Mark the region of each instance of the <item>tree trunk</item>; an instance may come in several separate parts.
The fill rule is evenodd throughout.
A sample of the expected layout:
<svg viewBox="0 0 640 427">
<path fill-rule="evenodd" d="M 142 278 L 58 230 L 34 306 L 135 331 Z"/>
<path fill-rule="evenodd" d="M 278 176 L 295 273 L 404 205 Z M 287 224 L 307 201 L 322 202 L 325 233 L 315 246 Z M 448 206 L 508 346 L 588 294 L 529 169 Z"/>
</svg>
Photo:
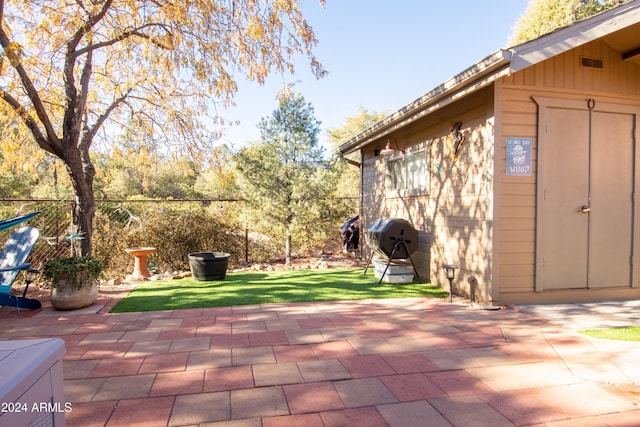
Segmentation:
<svg viewBox="0 0 640 427">
<path fill-rule="evenodd" d="M 90 256 L 92 253 L 92 239 L 93 219 L 95 211 L 95 200 L 93 188 L 93 181 L 95 174 L 95 170 L 88 158 L 88 152 L 83 156 L 86 160 L 84 161 L 80 158 L 79 153 L 69 150 L 69 156 L 65 156 L 64 162 L 74 188 L 75 198 L 72 215 L 71 245 L 74 256 Z"/>
<path fill-rule="evenodd" d="M 292 237 L 291 235 L 290 224 L 287 224 L 285 228 L 285 265 L 288 267 L 292 266 L 291 265 L 291 243 Z"/>
</svg>

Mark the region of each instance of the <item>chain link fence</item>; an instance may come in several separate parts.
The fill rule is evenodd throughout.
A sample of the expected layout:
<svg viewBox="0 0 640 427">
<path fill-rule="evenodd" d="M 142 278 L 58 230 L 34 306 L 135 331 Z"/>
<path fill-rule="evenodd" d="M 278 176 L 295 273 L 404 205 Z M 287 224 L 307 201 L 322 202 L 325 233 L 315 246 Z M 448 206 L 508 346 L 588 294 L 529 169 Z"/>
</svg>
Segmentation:
<svg viewBox="0 0 640 427">
<path fill-rule="evenodd" d="M 105 263 L 106 271 L 112 274 L 124 274 L 132 268 L 134 259 L 123 250 L 128 247 L 155 246 L 163 250 L 149 257 L 152 267 L 177 270 L 188 268 L 187 253 L 198 251 L 219 250 L 231 253 L 235 264 L 248 261 L 250 251 L 256 249 L 256 256 L 261 256 L 261 250 L 252 246 L 245 230 L 238 231 L 239 225 L 226 222 L 230 209 L 237 208 L 238 200 L 230 199 L 214 199 L 210 200 L 151 201 L 96 200 L 93 239 L 94 255 Z M 40 239 L 30 255 L 29 262 L 36 268 L 41 268 L 49 259 L 72 256 L 72 240 L 85 238 L 72 232 L 72 216 L 73 202 L 66 200 L 2 200 L 0 218 L 9 218 L 35 211 L 41 212 L 24 224 L 36 227 L 40 232 Z M 0 242 L 6 241 L 12 229 L 0 231 Z"/>
<path fill-rule="evenodd" d="M 34 248 L 30 256 L 31 263 L 37 268 L 49 259 L 71 255 L 70 240 L 66 238 L 71 237 L 68 233 L 71 222 L 71 212 L 72 204 L 68 202 L 48 200 L 38 201 L 16 200 L 3 200 L 0 210 L 0 218 L 6 219 L 40 210 L 40 214 L 21 225 L 30 225 L 39 229 L 41 236 L 39 241 Z M 0 242 L 6 241 L 13 228 L 0 232 Z"/>
<path fill-rule="evenodd" d="M 124 277 L 133 271 L 133 258 L 123 250 L 130 247 L 152 246 L 158 249 L 148 257 L 150 269 L 158 272 L 189 270 L 188 253 L 204 251 L 223 251 L 231 254 L 230 262 L 233 267 L 249 263 L 269 261 L 282 252 L 281 243 L 244 227 L 233 220 L 242 209 L 242 201 L 237 199 L 208 199 L 204 200 L 97 200 L 92 239 L 93 255 L 104 262 L 107 275 L 111 277 Z M 72 216 L 73 202 L 68 200 L 5 200 L 0 202 L 0 218 L 5 219 L 35 211 L 41 212 L 26 223 L 39 229 L 41 237 L 31 253 L 29 260 L 33 267 L 40 269 L 49 259 L 72 256 L 72 240 L 84 238 L 74 234 L 72 228 Z M 326 224 L 329 229 L 335 228 L 335 242 L 340 247 L 339 224 Z M 6 241 L 11 229 L 0 232 L 0 244 Z"/>
</svg>

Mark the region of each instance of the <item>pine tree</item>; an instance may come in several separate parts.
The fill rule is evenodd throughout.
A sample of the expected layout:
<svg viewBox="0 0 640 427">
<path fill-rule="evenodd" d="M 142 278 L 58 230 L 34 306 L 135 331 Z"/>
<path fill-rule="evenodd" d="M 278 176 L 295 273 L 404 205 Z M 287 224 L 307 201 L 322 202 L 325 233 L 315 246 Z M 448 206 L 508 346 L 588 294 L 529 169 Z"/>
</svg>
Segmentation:
<svg viewBox="0 0 640 427">
<path fill-rule="evenodd" d="M 324 213 L 324 204 L 335 189 L 337 176 L 332 167 L 323 161 L 323 149 L 318 146 L 318 135 L 320 131 L 320 123 L 314 116 L 314 109 L 300 94 L 284 97 L 270 117 L 263 118 L 258 126 L 261 133 L 261 141 L 240 150 L 235 156 L 236 166 L 239 172 L 240 187 L 247 204 L 259 214 L 253 219 L 268 221 L 273 228 L 279 228 L 284 237 L 285 255 L 286 265 L 291 265 L 292 247 L 292 236 L 296 233 L 313 233 Z"/>
</svg>

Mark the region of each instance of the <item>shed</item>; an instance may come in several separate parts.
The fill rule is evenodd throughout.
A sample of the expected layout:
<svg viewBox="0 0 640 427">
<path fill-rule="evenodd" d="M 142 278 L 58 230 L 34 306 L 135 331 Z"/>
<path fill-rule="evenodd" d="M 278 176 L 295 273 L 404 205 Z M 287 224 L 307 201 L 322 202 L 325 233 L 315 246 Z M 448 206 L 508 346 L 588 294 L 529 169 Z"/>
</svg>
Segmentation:
<svg viewBox="0 0 640 427">
<path fill-rule="evenodd" d="M 448 286 L 441 265 L 455 264 L 461 267 L 454 283 L 454 292 L 493 305 L 577 302 L 640 298 L 640 209 L 636 189 L 640 188 L 640 149 L 636 148 L 640 110 L 640 0 L 634 0 L 521 45 L 496 51 L 340 146 L 340 154 L 359 153 L 361 180 L 360 218 L 364 229 L 377 218 L 404 218 L 420 231 L 421 249 L 414 257 L 421 277 L 429 277 L 433 284 Z"/>
</svg>

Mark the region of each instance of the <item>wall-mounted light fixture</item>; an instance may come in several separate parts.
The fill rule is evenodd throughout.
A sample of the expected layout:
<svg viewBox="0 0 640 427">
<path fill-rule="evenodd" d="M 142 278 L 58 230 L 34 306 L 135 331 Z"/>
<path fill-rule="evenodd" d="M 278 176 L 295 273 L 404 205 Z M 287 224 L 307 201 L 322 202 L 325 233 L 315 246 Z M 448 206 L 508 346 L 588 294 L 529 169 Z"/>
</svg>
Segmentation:
<svg viewBox="0 0 640 427">
<path fill-rule="evenodd" d="M 380 155 L 384 157 L 392 156 L 392 155 L 396 154 L 396 151 L 400 151 L 403 155 L 405 154 L 405 150 L 398 147 L 398 145 L 397 141 L 394 137 L 390 137 L 387 141 L 387 143 L 384 149 L 380 151 Z M 393 148 L 392 143 L 395 145 L 395 149 Z"/>
</svg>

